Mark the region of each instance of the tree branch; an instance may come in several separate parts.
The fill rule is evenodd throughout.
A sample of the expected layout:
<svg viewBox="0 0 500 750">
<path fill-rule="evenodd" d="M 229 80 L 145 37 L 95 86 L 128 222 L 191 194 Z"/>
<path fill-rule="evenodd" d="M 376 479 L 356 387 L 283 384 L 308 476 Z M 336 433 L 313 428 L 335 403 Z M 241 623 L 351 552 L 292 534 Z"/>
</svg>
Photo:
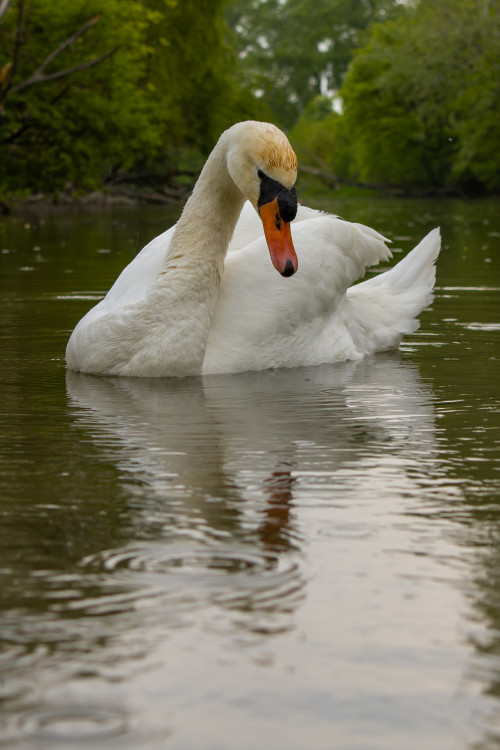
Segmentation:
<svg viewBox="0 0 500 750">
<path fill-rule="evenodd" d="M 116 46 L 102 55 L 89 61 L 61 70 L 46 74 L 45 70 L 55 59 L 60 53 L 70 46 L 100 20 L 101 13 L 90 19 L 72 34 L 65 39 L 58 47 L 53 50 L 29 78 L 14 86 L 8 85 L 0 98 L 0 102 L 9 93 L 18 92 L 32 85 L 58 79 L 95 66 L 116 52 L 120 45 Z M 13 78 L 17 64 L 21 42 L 21 33 L 23 21 L 24 0 L 20 0 L 20 10 L 14 57 L 14 61 L 10 73 L 10 81 Z M 0 9 L 11 0 L 1 0 Z"/>
<path fill-rule="evenodd" d="M 38 69 L 32 76 L 19 84 L 11 88 L 11 92 L 14 93 L 20 91 L 29 86 L 36 84 L 58 79 L 95 66 L 108 57 L 114 54 L 119 49 L 120 45 L 118 45 L 100 56 L 84 63 L 62 70 L 50 74 L 44 75 L 43 71 L 45 64 Z"/>
<path fill-rule="evenodd" d="M 46 68 L 61 52 L 76 41 L 76 39 L 83 35 L 89 28 L 99 21 L 101 14 L 98 14 L 85 23 L 81 28 L 76 31 L 65 40 L 52 52 L 49 55 L 33 75 L 32 78 L 39 75 L 43 75 Z"/>
</svg>

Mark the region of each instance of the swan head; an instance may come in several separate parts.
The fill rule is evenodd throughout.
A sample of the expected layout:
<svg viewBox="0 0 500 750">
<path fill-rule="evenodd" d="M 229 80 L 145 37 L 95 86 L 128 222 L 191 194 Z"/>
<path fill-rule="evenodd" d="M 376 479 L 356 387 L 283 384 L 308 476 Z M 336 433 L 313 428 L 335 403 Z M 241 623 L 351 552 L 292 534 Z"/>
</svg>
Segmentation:
<svg viewBox="0 0 500 750">
<path fill-rule="evenodd" d="M 295 217 L 297 212 L 297 199 L 295 187 L 297 175 L 297 158 L 285 134 L 275 126 L 269 123 L 249 121 L 237 124 L 230 129 L 231 141 L 227 156 L 227 167 L 233 181 L 242 193 L 252 204 L 262 220 L 264 232 L 273 265 L 282 276 L 291 276 L 297 271 L 298 263 L 291 236 L 290 223 Z"/>
</svg>

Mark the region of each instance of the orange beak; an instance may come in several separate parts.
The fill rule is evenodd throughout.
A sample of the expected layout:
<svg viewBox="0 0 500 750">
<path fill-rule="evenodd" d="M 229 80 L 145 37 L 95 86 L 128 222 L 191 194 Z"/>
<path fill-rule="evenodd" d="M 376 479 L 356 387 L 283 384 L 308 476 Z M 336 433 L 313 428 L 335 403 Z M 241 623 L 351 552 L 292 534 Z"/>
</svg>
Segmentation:
<svg viewBox="0 0 500 750">
<path fill-rule="evenodd" d="M 290 223 L 285 221 L 281 218 L 277 198 L 258 207 L 262 222 L 267 243 L 273 265 L 280 274 L 286 277 L 293 275 L 297 271 L 298 265 L 298 260 L 293 245 L 290 228 Z"/>
</svg>

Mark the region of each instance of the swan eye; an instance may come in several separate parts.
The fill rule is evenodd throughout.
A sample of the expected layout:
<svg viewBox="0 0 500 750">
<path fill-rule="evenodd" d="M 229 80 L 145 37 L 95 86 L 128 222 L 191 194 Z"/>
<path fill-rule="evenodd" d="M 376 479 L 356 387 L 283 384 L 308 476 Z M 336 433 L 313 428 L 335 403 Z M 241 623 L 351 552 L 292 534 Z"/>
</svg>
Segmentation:
<svg viewBox="0 0 500 750">
<path fill-rule="evenodd" d="M 259 168 L 257 173 L 260 180 L 262 180 L 266 178 L 266 176 L 262 169 Z"/>
</svg>

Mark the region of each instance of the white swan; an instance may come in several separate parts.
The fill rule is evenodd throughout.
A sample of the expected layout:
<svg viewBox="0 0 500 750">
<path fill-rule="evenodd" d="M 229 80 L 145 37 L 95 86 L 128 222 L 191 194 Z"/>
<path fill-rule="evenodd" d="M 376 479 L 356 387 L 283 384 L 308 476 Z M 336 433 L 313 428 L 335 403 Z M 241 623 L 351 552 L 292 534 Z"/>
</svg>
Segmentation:
<svg viewBox="0 0 500 750">
<path fill-rule="evenodd" d="M 87 373 L 132 376 L 180 376 L 306 365 L 358 359 L 372 353 L 397 347 L 403 335 L 418 328 L 417 315 L 430 303 L 435 276 L 434 262 L 440 250 L 439 230 L 435 229 L 393 269 L 352 287 L 367 267 L 392 257 L 381 235 L 373 230 L 296 204 L 296 157 L 285 135 L 273 125 L 256 122 L 238 123 L 223 133 L 207 162 L 177 224 L 148 244 L 124 270 L 104 299 L 82 318 L 72 333 L 65 353 L 68 368 Z M 279 276 L 266 258 L 268 250 Z M 292 243 L 289 223 L 295 217 Z"/>
</svg>

